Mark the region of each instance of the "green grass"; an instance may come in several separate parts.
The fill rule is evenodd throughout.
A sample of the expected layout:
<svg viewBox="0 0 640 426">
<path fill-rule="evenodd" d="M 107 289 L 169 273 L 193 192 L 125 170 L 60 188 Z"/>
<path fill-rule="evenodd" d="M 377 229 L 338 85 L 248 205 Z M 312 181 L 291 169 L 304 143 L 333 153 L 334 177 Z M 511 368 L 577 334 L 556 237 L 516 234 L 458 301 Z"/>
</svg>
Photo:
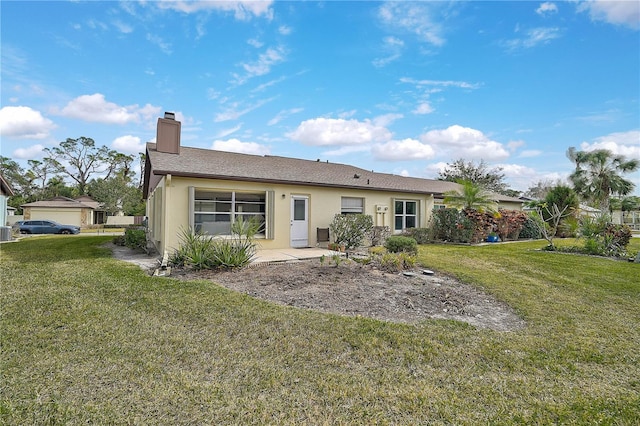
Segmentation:
<svg viewBox="0 0 640 426">
<path fill-rule="evenodd" d="M 640 264 L 541 251 L 544 241 L 474 247 L 429 245 L 420 247 L 419 261 L 431 269 L 455 275 L 511 304 L 527 322 L 527 328 L 511 333 L 482 330 L 454 321 L 428 320 L 416 326 L 393 324 L 362 318 L 348 318 L 279 306 L 250 298 L 205 281 L 189 282 L 147 276 L 135 266 L 111 258 L 108 251 L 98 246 L 111 238 L 90 236 L 78 238 L 43 237 L 0 246 L 1 312 L 0 424 L 338 424 L 600 424 L 633 425 L 640 423 Z M 630 250 L 640 250 L 640 239 L 634 239 Z"/>
</svg>

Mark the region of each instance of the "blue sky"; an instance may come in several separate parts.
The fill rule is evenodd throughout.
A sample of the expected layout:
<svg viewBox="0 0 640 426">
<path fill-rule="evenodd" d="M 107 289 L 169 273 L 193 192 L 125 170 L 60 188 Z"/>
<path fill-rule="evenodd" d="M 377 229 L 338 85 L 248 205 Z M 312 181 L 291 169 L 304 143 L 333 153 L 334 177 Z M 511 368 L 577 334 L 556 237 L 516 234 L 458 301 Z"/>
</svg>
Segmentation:
<svg viewBox="0 0 640 426">
<path fill-rule="evenodd" d="M 512 188 L 523 191 L 540 180 L 564 179 L 574 169 L 564 153 L 571 145 L 584 150 L 607 148 L 628 158 L 640 158 L 640 1 L 506 2 L 459 1 L 455 2 L 231 1 L 226 2 L 118 1 L 1 1 L 1 153 L 25 165 L 27 160 L 42 158 L 42 149 L 82 135 L 122 152 L 136 154 L 155 138 L 156 120 L 166 111 L 174 111 L 183 124 L 182 145 L 249 153 L 278 155 L 350 164 L 370 170 L 434 179 L 445 164 L 460 158 L 502 167 Z M 632 177 L 640 195 L 640 177 Z"/>
</svg>

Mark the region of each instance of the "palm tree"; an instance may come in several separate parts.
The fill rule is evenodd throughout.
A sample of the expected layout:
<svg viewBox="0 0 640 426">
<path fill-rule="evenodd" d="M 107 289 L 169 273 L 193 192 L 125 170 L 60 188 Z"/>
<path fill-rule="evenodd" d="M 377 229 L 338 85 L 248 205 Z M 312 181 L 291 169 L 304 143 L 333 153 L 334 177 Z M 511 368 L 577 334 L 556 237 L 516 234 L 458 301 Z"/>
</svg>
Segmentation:
<svg viewBox="0 0 640 426">
<path fill-rule="evenodd" d="M 610 198 L 612 194 L 626 195 L 632 192 L 635 186 L 631 181 L 623 178 L 622 174 L 634 172 L 640 167 L 640 161 L 635 159 L 627 160 L 623 155 L 614 155 L 610 150 L 578 151 L 571 146 L 567 152 L 567 156 L 576 166 L 576 170 L 568 177 L 577 193 L 584 199 L 591 202 L 603 212 L 609 212 Z"/>
<path fill-rule="evenodd" d="M 483 187 L 468 180 L 460 180 L 456 182 L 461 186 L 459 189 L 445 192 L 444 204 L 450 206 L 462 209 L 474 209 L 480 211 L 485 211 L 495 212 L 497 206 L 492 193 L 484 189 Z"/>
</svg>

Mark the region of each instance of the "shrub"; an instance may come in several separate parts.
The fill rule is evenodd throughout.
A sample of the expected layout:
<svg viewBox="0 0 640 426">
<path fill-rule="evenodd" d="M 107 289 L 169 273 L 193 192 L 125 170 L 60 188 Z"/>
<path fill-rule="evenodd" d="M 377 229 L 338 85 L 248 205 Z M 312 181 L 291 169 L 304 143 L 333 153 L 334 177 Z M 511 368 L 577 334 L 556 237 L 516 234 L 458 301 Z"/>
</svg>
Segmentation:
<svg viewBox="0 0 640 426">
<path fill-rule="evenodd" d="M 496 231 L 502 241 L 517 239 L 522 228 L 527 219 L 527 214 L 523 212 L 514 210 L 505 210 L 503 209 L 499 211 L 497 215 L 494 215 Z"/>
<path fill-rule="evenodd" d="M 521 239 L 539 239 L 542 237 L 539 229 L 535 222 L 535 219 L 530 214 L 528 214 L 522 228 L 520 231 L 518 238 Z"/>
<path fill-rule="evenodd" d="M 369 234 L 369 239 L 372 246 L 379 246 L 383 245 L 386 240 L 391 234 L 390 228 L 387 226 L 373 226 Z"/>
<path fill-rule="evenodd" d="M 126 244 L 124 235 L 118 235 L 114 237 L 112 241 L 113 243 L 114 244 L 118 246 L 125 246 Z"/>
<path fill-rule="evenodd" d="M 402 236 L 390 236 L 385 243 L 385 247 L 389 252 L 394 253 L 407 252 L 405 253 L 417 254 L 417 244 L 416 240 L 410 237 Z"/>
<path fill-rule="evenodd" d="M 626 248 L 630 241 L 632 234 L 631 230 L 628 226 L 609 223 L 605 227 L 600 233 L 591 235 L 586 238 L 584 248 L 586 253 L 596 255 L 618 257 L 623 257 L 627 255 Z"/>
<path fill-rule="evenodd" d="M 181 244 L 171 257 L 171 264 L 178 266 L 189 266 L 195 269 L 230 268 L 246 266 L 255 255 L 256 250 L 255 235 L 260 227 L 260 223 L 256 221 L 250 221 L 236 220 L 231 227 L 231 237 L 223 237 L 215 238 L 195 232 L 191 229 L 181 231 L 180 239 Z"/>
<path fill-rule="evenodd" d="M 345 246 L 346 250 L 361 246 L 365 238 L 371 231 L 373 227 L 373 220 L 370 215 L 360 214 L 351 214 L 347 215 L 341 214 L 336 214 L 330 225 L 330 229 L 333 235 L 334 242 Z"/>
<path fill-rule="evenodd" d="M 472 234 L 470 240 L 471 243 L 477 243 L 486 240 L 487 236 L 491 234 L 497 226 L 497 222 L 503 215 L 499 212 L 492 213 L 490 212 L 484 212 L 473 209 L 466 209 L 462 212 L 472 224 Z"/>
<path fill-rule="evenodd" d="M 132 249 L 137 250 L 145 250 L 145 252 L 147 248 L 146 231 L 142 228 L 126 228 L 124 236 L 124 245 Z"/>
<path fill-rule="evenodd" d="M 431 232 L 434 240 L 453 242 L 466 243 L 471 241 L 474 229 L 474 223 L 462 212 L 452 208 L 433 210 L 431 222 Z"/>
<path fill-rule="evenodd" d="M 371 256 L 381 255 L 387 252 L 387 249 L 384 247 L 378 246 L 374 246 L 376 247 L 370 247 L 368 251 Z"/>
<path fill-rule="evenodd" d="M 386 253 L 381 256 L 380 261 L 380 269 L 390 272 L 399 272 L 406 269 L 410 269 L 415 267 L 416 261 L 415 256 L 405 252 L 401 252 L 397 253 Z"/>
<path fill-rule="evenodd" d="M 428 228 L 409 228 L 405 230 L 405 235 L 415 239 L 418 244 L 425 244 L 433 240 L 433 235 L 432 229 Z"/>
</svg>

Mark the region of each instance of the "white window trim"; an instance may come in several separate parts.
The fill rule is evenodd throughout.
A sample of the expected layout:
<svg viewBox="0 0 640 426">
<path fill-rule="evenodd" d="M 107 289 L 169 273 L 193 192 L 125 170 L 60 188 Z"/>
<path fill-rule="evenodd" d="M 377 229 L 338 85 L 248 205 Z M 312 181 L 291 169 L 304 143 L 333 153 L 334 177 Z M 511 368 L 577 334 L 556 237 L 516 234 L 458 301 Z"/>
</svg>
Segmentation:
<svg viewBox="0 0 640 426">
<path fill-rule="evenodd" d="M 393 233 L 401 233 L 407 229 L 412 229 L 406 227 L 406 217 L 415 217 L 415 225 L 416 229 L 419 225 L 420 215 L 420 204 L 419 200 L 409 199 L 393 199 Z M 406 203 L 408 202 L 415 203 L 416 209 L 415 207 L 416 214 L 406 214 Z M 395 209 L 396 205 L 396 202 L 403 202 L 403 214 L 397 214 Z M 400 215 L 403 219 L 403 229 L 396 229 L 396 218 Z"/>
</svg>

